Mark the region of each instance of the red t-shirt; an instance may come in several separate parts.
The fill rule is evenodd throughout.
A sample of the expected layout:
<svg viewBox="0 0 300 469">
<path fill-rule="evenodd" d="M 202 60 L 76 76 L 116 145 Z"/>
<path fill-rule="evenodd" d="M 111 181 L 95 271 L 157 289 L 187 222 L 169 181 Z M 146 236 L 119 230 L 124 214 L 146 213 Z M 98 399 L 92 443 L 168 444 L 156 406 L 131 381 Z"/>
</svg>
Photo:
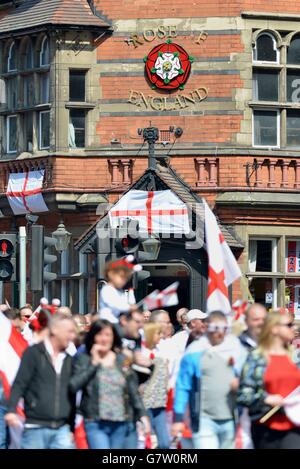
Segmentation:
<svg viewBox="0 0 300 469">
<path fill-rule="evenodd" d="M 300 385 L 300 371 L 297 367 L 287 355 L 270 355 L 264 378 L 265 389 L 268 394 L 279 394 L 284 397 L 288 395 Z M 296 427 L 284 414 L 277 413 L 264 423 L 271 429 L 283 431 L 289 430 Z"/>
</svg>

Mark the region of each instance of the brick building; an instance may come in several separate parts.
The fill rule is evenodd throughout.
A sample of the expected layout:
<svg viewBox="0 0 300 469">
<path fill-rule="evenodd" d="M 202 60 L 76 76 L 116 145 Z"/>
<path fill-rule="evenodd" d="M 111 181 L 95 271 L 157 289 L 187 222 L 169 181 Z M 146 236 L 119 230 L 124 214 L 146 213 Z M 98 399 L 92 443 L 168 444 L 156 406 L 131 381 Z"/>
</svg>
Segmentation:
<svg viewBox="0 0 300 469">
<path fill-rule="evenodd" d="M 69 250 L 59 260 L 59 279 L 46 287 L 46 293 L 59 295 L 81 313 L 94 306 L 96 289 L 91 266 L 96 253 L 80 249 L 88 239 L 87 233 L 99 217 L 96 213 L 99 204 L 116 200 L 145 174 L 148 163 L 148 150 L 137 130 L 152 125 L 160 130 L 160 139 L 156 145 L 156 156 L 164 163 L 158 165 L 157 173 L 163 171 L 180 185 L 189 188 L 194 197 L 205 197 L 215 210 L 240 263 L 244 275 L 240 285 L 233 285 L 233 299 L 251 294 L 257 300 L 274 307 L 287 304 L 298 313 L 300 298 L 300 195 L 300 108 L 299 104 L 300 64 L 300 1 L 289 2 L 249 0 L 214 1 L 194 0 L 113 0 L 0 0 L 0 49 L 1 53 L 0 112 L 1 139 L 0 186 L 1 230 L 11 230 L 13 226 L 25 224 L 24 218 L 13 216 L 5 194 L 9 174 L 34 169 L 45 169 L 43 195 L 51 213 L 40 215 L 39 219 L 51 233 L 62 217 L 67 228 L 73 235 Z M 171 66 L 161 54 L 168 50 L 181 59 L 181 68 Z M 183 128 L 183 134 L 177 139 L 172 129 Z M 150 59 L 156 54 L 164 60 L 153 64 Z"/>
</svg>

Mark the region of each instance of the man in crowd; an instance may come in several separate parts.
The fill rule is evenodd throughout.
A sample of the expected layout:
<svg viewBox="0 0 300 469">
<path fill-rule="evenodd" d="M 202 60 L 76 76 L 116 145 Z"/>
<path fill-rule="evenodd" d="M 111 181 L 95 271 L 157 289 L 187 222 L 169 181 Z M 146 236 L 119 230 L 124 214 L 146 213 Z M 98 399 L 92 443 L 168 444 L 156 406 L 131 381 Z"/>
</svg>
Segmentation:
<svg viewBox="0 0 300 469">
<path fill-rule="evenodd" d="M 194 310 L 190 310 L 187 314 L 187 323 L 188 329 L 190 333 L 186 343 L 186 347 L 188 347 L 193 341 L 198 339 L 204 335 L 207 327 L 206 322 L 208 315 L 209 314 L 205 313 L 198 309 L 192 309 Z"/>
<path fill-rule="evenodd" d="M 221 312 L 217 311 L 210 314 L 207 320 L 207 331 L 206 336 L 191 344 L 181 362 L 176 388 L 174 408 L 176 422 L 173 426 L 173 433 L 176 437 L 183 429 L 184 416 L 187 403 L 191 404 L 190 410 L 194 449 L 226 449 L 233 448 L 235 432 L 234 421 L 234 394 L 239 385 L 238 377 L 245 358 L 245 352 L 238 339 L 230 335 L 226 335 L 228 328 L 226 316 Z"/>
<path fill-rule="evenodd" d="M 186 319 L 186 315 L 188 312 L 188 308 L 183 307 L 177 310 L 176 317 L 178 323 L 178 327 L 176 328 L 176 332 L 178 332 L 186 329 L 187 320 Z"/>
<path fill-rule="evenodd" d="M 11 394 L 8 406 L 8 412 L 5 418 L 8 425 L 15 426 L 20 423 L 16 414 L 16 409 L 20 398 L 24 397 L 24 407 L 26 418 L 25 427 L 22 439 L 22 449 L 68 449 L 73 447 L 70 430 L 70 424 L 73 416 L 74 406 L 68 390 L 72 367 L 72 357 L 65 352 L 69 344 L 75 340 L 76 331 L 73 319 L 59 313 L 51 317 L 49 324 L 49 336 L 42 342 L 27 348 L 23 355 L 19 369 L 11 390 Z"/>
<path fill-rule="evenodd" d="M 255 348 L 265 320 L 267 315 L 267 309 L 262 305 L 257 303 L 253 303 L 253 304 L 249 306 L 245 314 L 245 320 L 247 328 L 239 337 L 241 343 L 245 349 L 249 352 Z"/>
</svg>

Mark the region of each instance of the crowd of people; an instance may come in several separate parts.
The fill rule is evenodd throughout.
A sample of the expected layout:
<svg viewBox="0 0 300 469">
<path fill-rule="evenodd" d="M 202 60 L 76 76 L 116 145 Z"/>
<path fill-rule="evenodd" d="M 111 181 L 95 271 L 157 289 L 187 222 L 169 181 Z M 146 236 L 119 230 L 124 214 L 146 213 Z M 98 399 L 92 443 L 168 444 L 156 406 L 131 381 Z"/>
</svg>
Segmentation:
<svg viewBox="0 0 300 469">
<path fill-rule="evenodd" d="M 254 303 L 249 305 L 242 319 L 236 322 L 221 311 L 214 311 L 208 314 L 197 309 L 179 308 L 175 319 L 164 309 L 145 311 L 138 305 L 130 303 L 123 289 L 133 273 L 129 263 L 112 262 L 107 265 L 106 274 L 107 283 L 100 299 L 101 309 L 93 314 L 79 315 L 56 302 L 49 306 L 41 304 L 36 315 L 29 304 L 17 310 L 1 305 L 0 310 L 29 342 L 24 352 L 14 381 L 8 396 L 0 373 L 0 448 L 9 448 L 9 431 L 22 424 L 21 449 L 63 449 L 80 448 L 101 449 L 184 448 L 207 449 L 259 448 L 300 448 L 300 412 L 299 408 L 300 362 L 297 348 L 292 346 L 297 332 L 292 315 L 285 310 L 267 312 L 264 306 Z M 21 418 L 17 411 L 22 401 L 25 417 Z M 289 408 L 287 398 L 292 392 L 295 397 Z"/>
</svg>

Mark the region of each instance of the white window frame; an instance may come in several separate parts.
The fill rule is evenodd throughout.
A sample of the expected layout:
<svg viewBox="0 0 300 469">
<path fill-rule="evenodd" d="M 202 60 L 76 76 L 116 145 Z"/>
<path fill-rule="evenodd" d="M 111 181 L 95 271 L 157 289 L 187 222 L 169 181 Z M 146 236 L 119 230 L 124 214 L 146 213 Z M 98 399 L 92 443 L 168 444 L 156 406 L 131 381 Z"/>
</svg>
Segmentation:
<svg viewBox="0 0 300 469">
<path fill-rule="evenodd" d="M 50 145 L 46 147 L 43 147 L 42 144 L 42 115 L 48 113 L 50 119 L 50 111 L 48 110 L 46 111 L 41 111 L 39 114 L 39 148 L 40 150 L 49 149 L 50 147 Z M 49 139 L 50 141 L 50 137 L 49 135 Z"/>
<path fill-rule="evenodd" d="M 10 137 L 9 139 L 10 133 L 10 119 L 15 118 L 16 118 L 17 121 L 17 115 L 15 114 L 7 116 L 6 123 L 6 148 L 7 154 L 16 154 L 18 149 L 16 147 L 16 150 L 11 150 L 9 149 Z"/>
<path fill-rule="evenodd" d="M 50 64 L 50 44 L 48 36 L 44 36 L 44 37 L 41 44 L 41 48 L 39 56 L 39 64 L 40 68 L 44 67 L 48 67 Z M 44 52 L 45 42 L 48 42 L 49 54 L 49 62 L 46 64 L 42 64 L 42 57 Z"/>
<path fill-rule="evenodd" d="M 254 47 L 252 49 L 252 63 L 255 64 L 280 64 L 280 52 L 277 46 L 277 44 L 276 40 L 272 34 L 267 31 L 263 32 L 261 32 L 256 39 Z M 262 61 L 254 59 L 254 54 L 257 49 L 257 41 L 262 35 L 266 35 L 268 36 L 272 39 L 274 48 L 273 50 L 277 51 L 276 52 L 276 61 Z"/>
<path fill-rule="evenodd" d="M 279 109 L 267 108 L 257 108 L 252 110 L 252 147 L 257 148 L 280 148 L 280 142 L 281 144 L 280 137 L 280 130 L 281 132 L 280 123 L 280 119 L 281 119 L 280 115 L 280 111 Z M 257 111 L 268 111 L 273 112 L 277 114 L 277 144 L 275 145 L 256 145 L 255 142 L 255 134 L 254 117 L 254 113 Z"/>
<path fill-rule="evenodd" d="M 16 72 L 17 70 L 17 68 L 11 69 L 10 66 L 11 57 L 12 49 L 17 47 L 16 46 L 16 45 L 15 41 L 13 41 L 10 46 L 7 60 L 7 71 L 10 72 Z M 15 50 L 15 55 L 16 53 L 16 49 Z"/>
</svg>

